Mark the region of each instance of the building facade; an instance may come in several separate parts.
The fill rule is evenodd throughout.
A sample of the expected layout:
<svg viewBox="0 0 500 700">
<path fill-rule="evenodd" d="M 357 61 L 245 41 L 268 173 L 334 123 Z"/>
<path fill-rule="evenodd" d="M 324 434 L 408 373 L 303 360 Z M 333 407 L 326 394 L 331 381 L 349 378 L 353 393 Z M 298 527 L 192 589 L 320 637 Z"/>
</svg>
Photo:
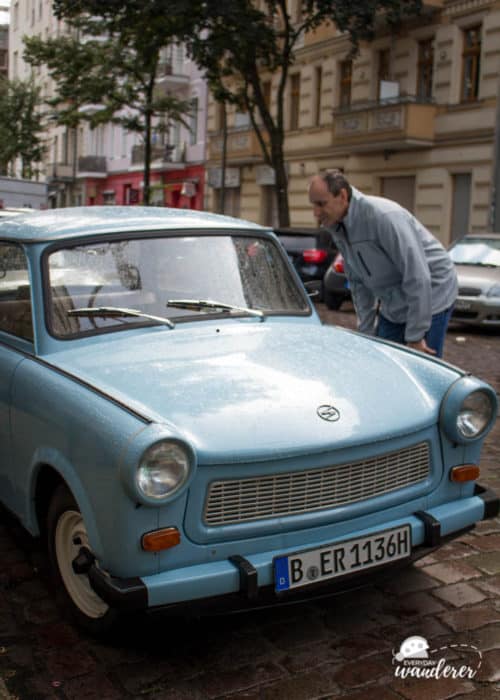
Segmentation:
<svg viewBox="0 0 500 700">
<path fill-rule="evenodd" d="M 144 149 L 140 135 L 128 132 L 118 125 L 110 124 L 91 129 L 83 121 L 77 129 L 47 125 L 45 175 L 48 184 L 50 207 L 103 204 L 138 204 L 142 202 L 143 184 Z M 152 198 L 155 205 L 202 209 L 204 203 L 207 90 L 205 82 L 195 65 L 187 59 L 182 46 L 172 46 L 164 50 L 157 89 L 167 91 L 192 104 L 189 128 L 182 125 L 173 126 L 168 133 L 159 133 L 154 140 L 151 173 Z M 55 37 L 64 32 L 64 25 L 53 16 L 51 0 L 12 0 L 10 10 L 9 77 L 26 79 L 33 73 L 45 100 L 54 94 L 54 86 L 45 68 L 32 68 L 23 59 L 23 36 Z"/>
<path fill-rule="evenodd" d="M 8 23 L 2 23 L 2 13 L 0 13 L 0 76 L 4 79 L 8 79 L 8 50 L 9 28 Z"/>
<path fill-rule="evenodd" d="M 362 45 L 356 59 L 349 59 L 350 45 L 347 37 L 328 24 L 305 36 L 290 73 L 285 110 L 288 119 L 285 141 L 291 221 L 294 226 L 315 225 L 307 197 L 307 179 L 322 169 L 341 167 L 354 185 L 364 192 L 391 197 L 410 209 L 445 244 L 467 232 L 487 230 L 490 225 L 493 184 L 499 179 L 495 148 L 499 138 L 500 36 L 500 2 L 489 0 L 425 0 L 421 16 L 406 23 L 396 36 L 381 26 L 373 43 Z M 273 190 L 273 172 L 263 164 L 260 148 L 246 115 L 228 111 L 226 188 L 224 202 L 226 211 L 265 224 L 277 224 Z M 222 136 L 217 104 L 209 103 L 209 137 L 208 184 L 209 205 L 216 210 L 220 199 Z M 276 91 L 276 80 L 270 82 L 271 105 Z"/>
</svg>

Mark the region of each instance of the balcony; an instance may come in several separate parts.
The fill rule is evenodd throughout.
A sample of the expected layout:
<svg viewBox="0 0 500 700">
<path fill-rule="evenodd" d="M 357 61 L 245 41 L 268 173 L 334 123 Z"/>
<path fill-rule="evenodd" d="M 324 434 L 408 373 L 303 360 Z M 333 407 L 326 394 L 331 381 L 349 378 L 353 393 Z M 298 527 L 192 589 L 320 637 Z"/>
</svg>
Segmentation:
<svg viewBox="0 0 500 700">
<path fill-rule="evenodd" d="M 78 173 L 79 175 L 83 173 L 88 174 L 105 175 L 107 171 L 106 156 L 81 156 L 78 160 Z"/>
<path fill-rule="evenodd" d="M 190 79 L 189 75 L 186 71 L 184 63 L 178 59 L 174 61 L 168 61 L 160 63 L 158 70 L 156 82 L 155 86 L 155 90 L 161 95 L 167 94 L 171 92 L 178 93 L 182 93 L 189 85 Z"/>
<path fill-rule="evenodd" d="M 79 156 L 77 163 L 77 168 L 71 163 L 53 162 L 48 164 L 47 169 L 47 178 L 48 182 L 68 183 L 73 182 L 78 178 L 87 177 L 105 177 L 107 173 L 107 161 L 105 156 Z"/>
<path fill-rule="evenodd" d="M 246 127 L 243 129 L 234 129 L 229 131 L 227 135 L 227 157 L 232 162 L 240 161 L 238 162 L 258 161 L 262 160 L 262 151 L 256 134 L 253 130 Z M 210 137 L 209 148 L 209 156 L 210 160 L 221 160 L 222 156 L 223 142 L 223 135 L 219 133 Z"/>
<path fill-rule="evenodd" d="M 185 155 L 183 146 L 163 145 L 151 145 L 151 162 L 170 163 L 178 163 L 183 161 Z M 132 146 L 131 161 L 132 165 L 144 165 L 145 149 L 143 144 Z"/>
<path fill-rule="evenodd" d="M 47 173 L 46 175 L 48 183 L 54 182 L 65 183 L 74 182 L 76 174 L 74 165 L 65 163 L 55 162 L 51 163 L 47 164 Z"/>
<path fill-rule="evenodd" d="M 417 97 L 406 96 L 393 98 L 379 102 L 355 104 L 334 111 L 333 146 L 341 150 L 349 149 L 351 153 L 371 151 L 394 151 L 429 147 L 434 141 L 436 105 L 428 102 L 419 102 Z"/>
</svg>

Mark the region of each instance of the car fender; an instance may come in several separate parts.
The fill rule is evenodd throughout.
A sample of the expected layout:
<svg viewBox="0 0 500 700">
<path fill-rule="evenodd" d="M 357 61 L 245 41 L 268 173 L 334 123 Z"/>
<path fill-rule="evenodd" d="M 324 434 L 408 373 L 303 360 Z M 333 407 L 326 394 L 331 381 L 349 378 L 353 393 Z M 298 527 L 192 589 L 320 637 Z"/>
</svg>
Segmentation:
<svg viewBox="0 0 500 700">
<path fill-rule="evenodd" d="M 78 472 L 68 458 L 57 449 L 47 446 L 40 446 L 35 451 L 29 467 L 28 481 L 29 495 L 27 502 L 28 511 L 25 517 L 25 523 L 28 530 L 34 535 L 40 535 L 40 524 L 37 517 L 36 508 L 36 496 L 37 482 L 41 471 L 44 466 L 49 466 L 57 473 L 75 499 L 84 519 L 92 550 L 97 553 L 102 553 L 102 545 L 95 519 L 94 510 L 83 485 L 79 477 Z"/>
</svg>

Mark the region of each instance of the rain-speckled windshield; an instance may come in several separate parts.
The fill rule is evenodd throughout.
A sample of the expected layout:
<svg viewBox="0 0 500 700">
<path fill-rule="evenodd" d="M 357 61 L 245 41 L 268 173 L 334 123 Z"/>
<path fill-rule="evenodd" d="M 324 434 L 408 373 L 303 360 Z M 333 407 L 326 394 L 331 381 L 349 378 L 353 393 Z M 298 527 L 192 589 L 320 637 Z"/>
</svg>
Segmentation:
<svg viewBox="0 0 500 700">
<path fill-rule="evenodd" d="M 103 241 L 59 249 L 48 255 L 49 325 L 56 336 L 69 336 L 102 330 L 122 328 L 132 324 L 157 323 L 163 318 L 175 322 L 209 317 L 216 313 L 245 315 L 245 311 L 262 311 L 263 315 L 309 313 L 307 298 L 290 272 L 283 254 L 272 240 L 257 235 L 214 235 L 172 236 Z M 231 308 L 203 305 L 181 305 L 182 301 L 217 302 Z"/>
<path fill-rule="evenodd" d="M 455 243 L 449 250 L 452 260 L 458 264 L 464 264 L 500 267 L 500 238 L 484 237 L 475 236 L 473 237 L 466 237 Z"/>
</svg>

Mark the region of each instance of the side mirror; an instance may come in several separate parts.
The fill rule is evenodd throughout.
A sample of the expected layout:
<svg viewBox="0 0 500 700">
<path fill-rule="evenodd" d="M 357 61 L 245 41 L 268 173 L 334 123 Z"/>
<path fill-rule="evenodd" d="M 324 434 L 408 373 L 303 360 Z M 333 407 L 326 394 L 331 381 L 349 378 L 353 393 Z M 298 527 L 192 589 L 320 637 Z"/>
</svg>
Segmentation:
<svg viewBox="0 0 500 700">
<path fill-rule="evenodd" d="M 319 285 L 318 281 L 311 281 L 303 283 L 306 290 L 309 297 L 310 298 L 314 298 L 320 296 L 320 290 L 318 289 L 318 285 Z"/>
</svg>

